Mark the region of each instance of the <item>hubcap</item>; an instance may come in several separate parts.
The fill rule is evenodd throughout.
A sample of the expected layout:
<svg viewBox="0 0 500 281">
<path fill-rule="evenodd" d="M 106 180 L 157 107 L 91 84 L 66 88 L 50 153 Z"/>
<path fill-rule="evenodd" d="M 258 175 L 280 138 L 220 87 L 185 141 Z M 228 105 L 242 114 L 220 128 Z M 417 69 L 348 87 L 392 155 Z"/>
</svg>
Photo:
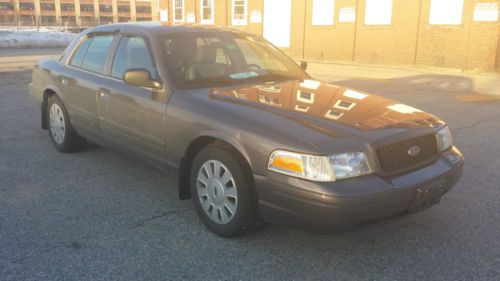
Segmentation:
<svg viewBox="0 0 500 281">
<path fill-rule="evenodd" d="M 60 144 L 64 141 L 65 131 L 65 123 L 64 116 L 62 110 L 60 106 L 56 104 L 52 104 L 49 114 L 49 119 L 52 136 L 56 143 Z"/>
<path fill-rule="evenodd" d="M 216 160 L 208 160 L 200 168 L 197 177 L 197 188 L 199 200 L 204 211 L 213 222 L 220 224 L 227 224 L 233 219 L 236 213 L 238 205 L 238 199 L 235 181 L 229 169 L 222 163 Z"/>
</svg>

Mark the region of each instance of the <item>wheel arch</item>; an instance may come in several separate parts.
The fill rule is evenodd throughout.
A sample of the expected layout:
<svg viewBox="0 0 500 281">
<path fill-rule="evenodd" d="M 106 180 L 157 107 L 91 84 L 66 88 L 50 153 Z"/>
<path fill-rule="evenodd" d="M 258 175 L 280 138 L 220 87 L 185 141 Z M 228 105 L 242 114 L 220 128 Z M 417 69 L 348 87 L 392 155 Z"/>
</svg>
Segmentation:
<svg viewBox="0 0 500 281">
<path fill-rule="evenodd" d="M 237 142 L 229 138 L 214 134 L 205 134 L 197 137 L 192 141 L 189 144 L 186 148 L 182 158 L 181 159 L 179 167 L 179 179 L 178 190 L 179 198 L 182 200 L 191 198 L 190 190 L 189 186 L 190 182 L 190 173 L 192 162 L 199 151 L 200 151 L 205 147 L 212 144 L 219 144 L 228 147 L 234 151 L 236 155 L 242 159 L 247 165 L 248 169 L 252 170 L 252 162 L 246 150 Z"/>
</svg>

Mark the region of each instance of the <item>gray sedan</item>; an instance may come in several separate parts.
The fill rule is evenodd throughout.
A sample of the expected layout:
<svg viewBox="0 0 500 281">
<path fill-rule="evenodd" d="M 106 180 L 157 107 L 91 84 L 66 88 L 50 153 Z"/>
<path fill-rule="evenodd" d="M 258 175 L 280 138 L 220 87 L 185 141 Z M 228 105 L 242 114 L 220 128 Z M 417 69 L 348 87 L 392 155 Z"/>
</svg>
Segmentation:
<svg viewBox="0 0 500 281">
<path fill-rule="evenodd" d="M 437 203 L 461 176 L 464 156 L 453 144 L 449 129 L 442 120 L 419 109 L 374 95 L 315 80 L 305 72 L 306 64 L 298 65 L 270 43 L 258 36 L 239 31 L 212 27 L 163 25 L 159 23 L 102 25 L 85 31 L 72 42 L 60 58 L 41 61 L 33 72 L 33 80 L 29 87 L 30 95 L 41 110 L 41 126 L 48 131 L 54 147 L 61 152 L 75 152 L 84 149 L 87 140 L 127 154 L 160 169 L 171 169 L 179 172 L 179 198 L 192 200 L 201 219 L 210 230 L 225 237 L 248 232 L 267 222 L 326 232 L 341 231 L 357 225 L 402 214 L 419 211 Z"/>
</svg>

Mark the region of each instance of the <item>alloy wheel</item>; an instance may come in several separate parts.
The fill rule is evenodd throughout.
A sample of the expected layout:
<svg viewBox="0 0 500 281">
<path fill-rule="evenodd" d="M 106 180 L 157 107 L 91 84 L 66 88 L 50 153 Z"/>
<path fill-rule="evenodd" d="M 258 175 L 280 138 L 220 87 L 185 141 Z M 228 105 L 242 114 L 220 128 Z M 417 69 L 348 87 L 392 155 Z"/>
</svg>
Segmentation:
<svg viewBox="0 0 500 281">
<path fill-rule="evenodd" d="M 231 172 L 222 162 L 215 160 L 207 160 L 200 168 L 197 175 L 196 185 L 199 199 L 203 210 L 211 220 L 218 224 L 228 224 L 234 217 L 238 207 L 238 197 L 236 185 L 234 178 Z"/>
<path fill-rule="evenodd" d="M 57 104 L 53 103 L 50 109 L 49 118 L 51 131 L 54 141 L 59 144 L 63 143 L 65 134 L 65 122 L 63 113 L 61 107 Z"/>
</svg>

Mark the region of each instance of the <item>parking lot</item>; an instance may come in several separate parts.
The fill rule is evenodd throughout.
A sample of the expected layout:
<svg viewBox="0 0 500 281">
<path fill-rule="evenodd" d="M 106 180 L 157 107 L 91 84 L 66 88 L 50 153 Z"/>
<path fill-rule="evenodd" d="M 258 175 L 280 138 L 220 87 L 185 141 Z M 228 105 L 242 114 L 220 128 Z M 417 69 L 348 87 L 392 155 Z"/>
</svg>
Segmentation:
<svg viewBox="0 0 500 281">
<path fill-rule="evenodd" d="M 231 280 L 497 280 L 500 275 L 500 108 L 500 100 L 486 97 L 474 91 L 474 84 L 464 76 L 451 74 L 429 74 L 388 79 L 375 79 L 343 75 L 319 75 L 324 79 L 398 100 L 437 115 L 448 122 L 454 135 L 455 144 L 465 153 L 466 165 L 463 177 L 438 205 L 422 212 L 362 227 L 341 235 L 323 235 L 270 225 L 253 234 L 233 239 L 223 239 L 209 232 L 198 219 L 191 202 L 177 200 L 177 179 L 175 174 L 159 172 L 114 152 L 92 145 L 83 152 L 75 154 L 60 154 L 53 148 L 46 131 L 40 130 L 40 109 L 32 104 L 27 92 L 27 87 L 31 77 L 31 65 L 40 57 L 57 54 L 61 49 L 29 50 L 0 50 L 0 280 L 171 280 L 186 279 Z"/>
</svg>

